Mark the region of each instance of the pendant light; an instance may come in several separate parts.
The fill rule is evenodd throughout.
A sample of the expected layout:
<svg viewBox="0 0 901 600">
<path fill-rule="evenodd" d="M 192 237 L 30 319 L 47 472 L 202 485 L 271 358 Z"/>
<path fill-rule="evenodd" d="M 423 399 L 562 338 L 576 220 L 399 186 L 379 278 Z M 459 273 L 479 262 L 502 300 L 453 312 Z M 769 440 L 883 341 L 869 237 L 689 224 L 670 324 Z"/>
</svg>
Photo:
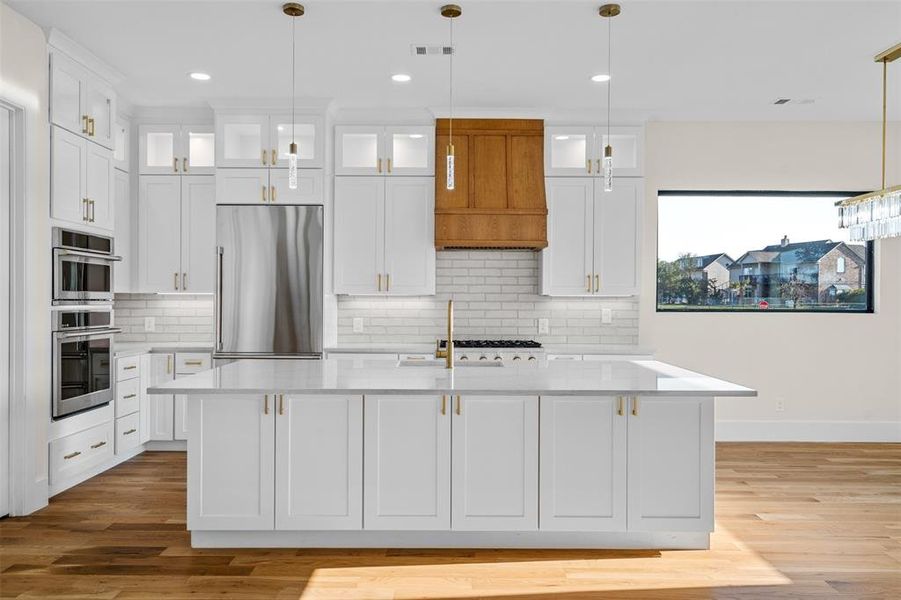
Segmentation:
<svg viewBox="0 0 901 600">
<path fill-rule="evenodd" d="M 297 189 L 298 184 L 297 171 L 297 146 L 295 136 L 295 117 L 296 83 L 295 85 L 296 73 L 295 65 L 296 59 L 295 45 L 296 31 L 296 18 L 305 15 L 304 7 L 300 4 L 291 2 L 283 5 L 282 9 L 284 13 L 292 18 L 292 52 L 291 56 L 292 74 L 292 91 L 291 132 L 292 140 L 289 147 L 288 159 L 289 163 L 288 176 L 288 184 L 290 189 Z"/>
<path fill-rule="evenodd" d="M 608 67 L 607 74 L 610 78 L 607 82 L 607 142 L 604 147 L 603 166 L 603 171 L 604 191 L 609 192 L 613 190 L 613 152 L 610 133 L 612 90 L 612 18 L 620 14 L 621 8 L 619 4 L 605 4 L 599 8 L 599 15 L 607 20 L 608 24 Z"/>
<path fill-rule="evenodd" d="M 876 191 L 847 199 L 838 203 L 839 219 L 839 227 L 850 229 L 850 241 L 872 241 L 878 239 L 893 237 L 901 237 L 901 184 L 887 189 L 886 184 L 887 103 L 887 64 L 901 58 L 901 42 L 887 50 L 876 55 L 874 61 L 882 63 L 882 156 L 881 189 Z"/>
<path fill-rule="evenodd" d="M 459 5 L 451 4 L 441 6 L 440 14 L 449 20 L 449 132 L 446 163 L 446 189 L 452 192 L 455 188 L 455 173 L 453 136 L 453 62 L 455 51 L 453 33 L 453 23 L 455 18 L 461 16 L 462 10 Z"/>
</svg>

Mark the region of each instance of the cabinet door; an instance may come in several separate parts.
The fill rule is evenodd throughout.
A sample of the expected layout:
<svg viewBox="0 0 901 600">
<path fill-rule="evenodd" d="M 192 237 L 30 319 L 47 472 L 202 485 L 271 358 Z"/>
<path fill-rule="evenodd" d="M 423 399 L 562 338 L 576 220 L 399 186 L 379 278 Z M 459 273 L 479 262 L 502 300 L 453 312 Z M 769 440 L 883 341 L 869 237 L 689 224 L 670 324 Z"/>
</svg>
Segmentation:
<svg viewBox="0 0 901 600">
<path fill-rule="evenodd" d="M 151 395 L 149 403 L 149 424 L 148 431 L 150 440 L 168 441 L 174 439 L 174 397 L 170 395 Z M 149 372 L 149 382 L 148 387 L 153 387 L 158 384 L 173 380 L 174 376 L 174 354 L 149 354 L 149 369 L 142 369 L 142 373 Z"/>
<path fill-rule="evenodd" d="M 452 490 L 452 527 L 456 530 L 500 531 L 505 530 L 529 531 L 538 529 L 538 398 L 534 396 L 483 396 L 467 395 L 455 400 L 453 429 Z"/>
<path fill-rule="evenodd" d="M 269 122 L 269 115 L 217 115 L 215 137 L 216 167 L 268 167 L 270 163 Z"/>
<path fill-rule="evenodd" d="M 384 158 L 383 139 L 385 131 L 383 127 L 375 126 L 336 126 L 335 131 L 335 175 L 380 175 L 387 174 L 387 164 Z"/>
<path fill-rule="evenodd" d="M 114 148 L 116 119 L 116 97 L 113 89 L 95 77 L 97 76 L 90 75 L 87 80 L 87 85 L 85 89 L 86 97 L 86 108 L 91 120 L 89 130 L 89 136 L 91 140 L 110 150 Z"/>
<path fill-rule="evenodd" d="M 279 396 L 277 400 L 276 435 L 276 457 L 275 528 L 281 530 L 317 530 L 362 529 L 363 492 L 362 488 L 363 468 L 363 400 L 361 396 L 329 396 Z"/>
<path fill-rule="evenodd" d="M 209 175 L 215 173 L 215 133 L 212 125 L 185 125 L 180 128 L 178 156 L 180 157 L 182 173 L 197 175 L 204 174 Z"/>
<path fill-rule="evenodd" d="M 335 177 L 335 193 L 334 284 L 335 294 L 376 294 L 385 289 L 384 274 L 384 221 L 385 215 L 384 206 L 385 180 L 379 177 Z"/>
<path fill-rule="evenodd" d="M 367 395 L 364 400 L 364 529 L 387 530 L 448 530 L 451 524 L 450 505 L 451 420 L 449 399 L 432 396 L 387 396 Z"/>
<path fill-rule="evenodd" d="M 626 430 L 625 401 L 617 397 L 542 396 L 540 400 L 540 529 L 552 531 L 626 531 Z"/>
<path fill-rule="evenodd" d="M 113 154 L 112 150 L 89 142 L 86 147 L 85 175 L 86 189 L 86 197 L 89 201 L 89 220 L 91 225 L 108 230 L 113 230 L 115 226 L 114 210 L 115 202 L 114 174 L 115 172 Z"/>
<path fill-rule="evenodd" d="M 215 279 L 216 257 L 215 253 L 216 217 L 215 179 L 211 176 L 183 176 L 181 183 L 181 290 L 194 293 L 213 293 L 215 288 Z"/>
<path fill-rule="evenodd" d="M 284 169 L 272 169 L 270 173 L 270 202 L 274 204 L 292 205 L 323 204 L 323 174 L 321 169 L 310 169 L 298 170 L 298 184 L 296 189 L 289 189 L 288 171 Z"/>
<path fill-rule="evenodd" d="M 140 367 L 139 390 L 140 403 L 139 432 L 139 443 L 143 444 L 151 440 L 151 432 L 152 408 L 154 400 L 157 396 L 148 395 L 146 390 L 152 385 L 152 354 L 140 355 Z"/>
<path fill-rule="evenodd" d="M 708 532 L 713 530 L 714 469 L 714 398 L 631 398 L 628 420 L 628 528 L 637 531 L 685 531 Z"/>
<path fill-rule="evenodd" d="M 264 204 L 269 202 L 269 169 L 261 168 L 253 169 L 217 168 L 216 173 L 216 204 Z"/>
<path fill-rule="evenodd" d="M 90 217 L 86 197 L 85 165 L 87 158 L 87 142 L 82 138 L 59 127 L 52 127 L 51 152 L 51 218 L 85 225 Z"/>
<path fill-rule="evenodd" d="M 602 156 L 595 153 L 596 144 L 592 127 L 569 127 L 547 126 L 545 130 L 545 176 L 584 176 L 597 175 L 598 164 L 594 159 Z"/>
<path fill-rule="evenodd" d="M 188 440 L 188 477 L 187 526 L 189 530 L 272 530 L 274 526 L 274 492 L 275 412 L 271 395 L 219 395 L 211 397 L 192 397 L 188 404 L 188 427 L 192 433 Z M 224 432 L 236 432 L 225 436 Z"/>
<path fill-rule="evenodd" d="M 605 127 L 598 127 L 595 132 L 598 145 L 596 152 L 597 158 L 602 158 L 604 148 L 609 142 L 613 151 L 613 171 L 615 177 L 630 176 L 643 176 L 643 129 L 639 127 L 611 127 L 609 137 Z"/>
<path fill-rule="evenodd" d="M 130 155 L 131 127 L 130 123 L 127 119 L 117 118 L 114 131 L 114 159 L 115 167 L 123 171 L 128 172 L 130 167 Z"/>
<path fill-rule="evenodd" d="M 139 211 L 139 288 L 141 292 L 173 292 L 181 290 L 181 201 L 181 178 L 164 176 L 140 176 Z"/>
<path fill-rule="evenodd" d="M 292 123 L 291 113 L 275 113 L 270 115 L 269 142 L 270 146 L 270 165 L 279 168 L 287 168 L 289 151 L 292 138 L 297 145 L 298 153 L 298 167 L 305 168 L 321 168 L 323 164 L 323 120 L 319 117 L 297 115 Z M 276 161 L 271 160 L 274 151 Z"/>
<path fill-rule="evenodd" d="M 132 204 L 130 194 L 130 182 L 128 173 L 116 169 L 114 175 L 115 201 L 115 253 L 123 258 L 114 268 L 114 292 L 119 293 L 131 293 L 134 289 L 133 277 L 137 266 L 135 247 L 135 221 L 133 217 Z"/>
<path fill-rule="evenodd" d="M 173 440 L 188 440 L 188 418 L 187 414 L 188 400 L 186 395 L 174 395 L 173 412 L 174 421 L 173 430 Z M 177 378 L 185 376 L 177 376 Z"/>
<path fill-rule="evenodd" d="M 87 136 L 88 132 L 87 119 L 87 107 L 81 107 L 85 97 L 85 82 L 86 70 L 77 63 L 60 52 L 54 51 L 50 54 L 51 73 L 50 78 L 50 118 L 52 123 L 71 132 Z"/>
<path fill-rule="evenodd" d="M 594 269 L 599 278 L 599 293 L 603 295 L 633 295 L 638 293 L 638 209 L 643 187 L 640 179 L 616 178 L 611 192 L 605 192 L 601 184 L 595 185 L 594 222 Z"/>
<path fill-rule="evenodd" d="M 435 172 L 434 158 L 435 154 L 435 130 L 433 126 L 394 126 L 386 128 L 384 140 L 386 165 L 385 170 L 388 175 L 402 176 L 407 175 L 432 176 Z"/>
<path fill-rule="evenodd" d="M 434 179 L 430 177 L 406 177 L 385 180 L 385 276 L 384 289 L 389 295 L 433 295 L 435 291 L 434 201 Z"/>
<path fill-rule="evenodd" d="M 593 198 L 594 182 L 591 177 L 576 178 L 546 178 L 548 200 L 548 247 L 541 252 L 541 294 L 554 296 L 589 296 L 594 288 L 593 265 Z"/>
<path fill-rule="evenodd" d="M 176 124 L 154 124 L 150 125 L 140 125 L 138 129 L 139 161 L 139 174 L 175 175 L 182 173 L 182 165 L 179 157 L 180 135 L 180 127 Z"/>
</svg>

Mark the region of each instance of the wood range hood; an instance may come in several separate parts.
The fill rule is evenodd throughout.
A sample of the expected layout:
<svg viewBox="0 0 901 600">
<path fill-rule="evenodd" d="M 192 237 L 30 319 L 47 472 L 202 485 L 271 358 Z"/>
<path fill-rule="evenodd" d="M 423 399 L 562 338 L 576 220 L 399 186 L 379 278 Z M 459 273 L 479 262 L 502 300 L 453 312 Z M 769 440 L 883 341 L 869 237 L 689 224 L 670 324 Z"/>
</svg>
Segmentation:
<svg viewBox="0 0 901 600">
<path fill-rule="evenodd" d="M 525 248 L 538 250 L 547 247 L 547 209 L 544 174 L 544 124 L 542 120 L 504 119 L 453 119 L 453 140 L 455 159 L 455 190 L 446 190 L 446 157 L 449 140 L 449 120 L 438 119 L 436 125 L 436 144 L 435 245 L 437 249 L 454 248 Z"/>
</svg>

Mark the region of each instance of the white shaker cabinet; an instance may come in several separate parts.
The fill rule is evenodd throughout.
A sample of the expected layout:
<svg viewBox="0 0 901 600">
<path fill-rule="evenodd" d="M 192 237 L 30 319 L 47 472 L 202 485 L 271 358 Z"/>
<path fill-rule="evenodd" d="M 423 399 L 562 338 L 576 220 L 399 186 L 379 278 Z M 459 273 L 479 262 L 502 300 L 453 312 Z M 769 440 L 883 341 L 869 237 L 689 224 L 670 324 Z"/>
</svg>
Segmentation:
<svg viewBox="0 0 901 600">
<path fill-rule="evenodd" d="M 53 49 L 50 54 L 50 120 L 52 124 L 63 128 L 74 134 L 94 142 L 108 149 L 114 148 L 115 135 L 116 96 L 111 87 L 95 73 L 58 50 Z"/>
<path fill-rule="evenodd" d="M 294 190 L 289 187 L 288 171 L 284 169 L 270 169 L 269 174 L 269 204 L 294 205 L 323 204 L 323 173 L 321 169 L 306 169 L 298 170 L 297 186 Z"/>
<path fill-rule="evenodd" d="M 152 407 L 157 396 L 153 396 L 147 393 L 147 389 L 154 383 L 153 378 L 153 354 L 144 354 L 139 357 L 140 373 L 139 387 L 140 393 L 140 406 L 139 429 L 140 437 L 139 442 L 143 444 L 151 440 L 151 421 L 153 412 Z"/>
<path fill-rule="evenodd" d="M 217 142 L 215 163 L 217 167 L 284 168 L 288 166 L 287 153 L 292 139 L 298 144 L 298 168 L 321 168 L 323 164 L 323 121 L 320 116 L 296 115 L 293 121 L 293 138 L 291 112 L 270 113 L 245 114 L 217 113 L 215 130 Z"/>
<path fill-rule="evenodd" d="M 540 529 L 551 531 L 626 531 L 626 434 L 627 428 L 626 399 L 619 397 L 541 396 L 540 425 Z"/>
<path fill-rule="evenodd" d="M 149 440 L 160 441 L 174 440 L 174 395 L 150 395 L 149 400 Z M 147 387 L 152 387 L 173 380 L 175 376 L 174 371 L 174 354 L 158 354 L 154 353 L 149 355 L 149 369 L 142 369 L 142 374 L 147 372 L 149 380 Z"/>
<path fill-rule="evenodd" d="M 335 177 L 335 245 L 334 262 L 335 292 L 339 294 L 362 295 L 430 295 L 435 293 L 434 208 L 434 180 L 430 177 L 413 177 L 390 179 L 375 177 Z"/>
<path fill-rule="evenodd" d="M 548 202 L 548 247 L 542 251 L 540 266 L 540 294 L 554 296 L 625 296 L 638 294 L 638 246 L 639 210 L 643 189 L 642 180 L 637 178 L 616 178 L 612 192 L 604 191 L 602 181 L 591 178 L 554 178 L 546 178 Z"/>
<path fill-rule="evenodd" d="M 129 174 L 116 168 L 114 175 L 115 202 L 115 253 L 123 258 L 115 267 L 114 289 L 115 293 L 131 293 L 134 289 L 134 275 L 137 268 L 135 224 L 130 191 L 130 181 Z"/>
<path fill-rule="evenodd" d="M 89 202 L 89 225 L 107 230 L 113 230 L 115 226 L 114 212 L 115 198 L 115 191 L 114 176 L 115 172 L 113 152 L 109 149 L 86 141 L 87 150 L 86 157 L 86 173 L 85 177 L 86 187 L 86 197 Z"/>
<path fill-rule="evenodd" d="M 292 205 L 323 204 L 323 174 L 321 169 L 304 169 L 298 171 L 298 184 L 296 189 L 290 189 L 287 169 L 243 168 L 219 168 L 216 174 L 216 204 L 261 204 Z"/>
<path fill-rule="evenodd" d="M 710 397 L 669 398 L 665 397 L 634 397 L 629 399 L 628 418 L 628 529 L 636 531 L 662 531 L 675 532 L 686 531 L 707 532 L 713 530 L 714 466 L 714 399 Z"/>
<path fill-rule="evenodd" d="M 288 396 L 278 394 L 274 401 L 276 415 L 275 490 L 275 528 L 281 530 L 318 530 L 361 529 L 363 524 L 363 397 L 358 395 Z"/>
<path fill-rule="evenodd" d="M 377 530 L 448 530 L 451 526 L 451 407 L 449 398 L 410 395 L 396 396 L 365 395 L 364 439 L 364 529 Z"/>
<path fill-rule="evenodd" d="M 336 126 L 335 131 L 335 175 L 404 176 L 434 176 L 435 139 L 434 126 L 364 126 Z"/>
<path fill-rule="evenodd" d="M 139 173 L 143 175 L 153 174 L 160 175 L 190 175 L 213 174 L 215 170 L 215 150 L 216 142 L 213 126 L 201 124 L 143 124 L 138 127 L 139 145 Z"/>
<path fill-rule="evenodd" d="M 462 395 L 454 398 L 452 437 L 452 529 L 458 530 L 501 531 L 507 530 L 533 531 L 538 529 L 538 424 L 539 402 L 537 396 L 490 396 Z"/>
<path fill-rule="evenodd" d="M 643 127 L 610 127 L 608 137 L 608 129 L 603 126 L 549 126 L 545 127 L 545 175 L 554 177 L 571 176 L 603 178 L 604 147 L 609 143 L 613 150 L 613 171 L 615 177 L 639 177 L 643 175 Z"/>
<path fill-rule="evenodd" d="M 195 397 L 187 404 L 192 433 L 188 440 L 188 472 L 187 527 L 193 530 L 213 529 L 228 530 L 272 530 L 274 526 L 275 502 L 275 411 L 273 395 L 218 395 L 210 397 Z M 222 435 L 225 431 L 240 432 L 240 435 Z"/>
<path fill-rule="evenodd" d="M 216 205 L 215 196 L 216 188 L 214 178 L 209 176 L 181 177 L 181 270 L 182 274 L 181 291 L 203 293 L 212 293 L 215 288 L 215 235 Z"/>
<path fill-rule="evenodd" d="M 51 132 L 51 217 L 58 220 L 110 230 L 114 229 L 114 161 L 112 151 L 89 141 L 55 125 Z"/>
</svg>

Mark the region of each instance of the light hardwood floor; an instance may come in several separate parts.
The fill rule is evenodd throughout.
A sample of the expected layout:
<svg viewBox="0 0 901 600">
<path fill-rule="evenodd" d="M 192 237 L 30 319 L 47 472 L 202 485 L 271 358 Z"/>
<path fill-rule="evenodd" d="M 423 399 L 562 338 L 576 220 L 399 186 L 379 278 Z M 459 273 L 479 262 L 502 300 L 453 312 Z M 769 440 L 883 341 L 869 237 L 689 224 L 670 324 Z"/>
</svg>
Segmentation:
<svg viewBox="0 0 901 600">
<path fill-rule="evenodd" d="M 184 526 L 185 496 L 185 459 L 180 453 L 146 453 L 52 499 L 51 504 L 31 517 L 0 520 L 0 598 L 279 598 L 371 599 L 392 598 L 489 598 L 502 600 L 823 598 L 901 599 L 901 444 L 719 444 L 717 450 L 717 528 L 710 551 L 560 551 L 192 550 Z"/>
</svg>

